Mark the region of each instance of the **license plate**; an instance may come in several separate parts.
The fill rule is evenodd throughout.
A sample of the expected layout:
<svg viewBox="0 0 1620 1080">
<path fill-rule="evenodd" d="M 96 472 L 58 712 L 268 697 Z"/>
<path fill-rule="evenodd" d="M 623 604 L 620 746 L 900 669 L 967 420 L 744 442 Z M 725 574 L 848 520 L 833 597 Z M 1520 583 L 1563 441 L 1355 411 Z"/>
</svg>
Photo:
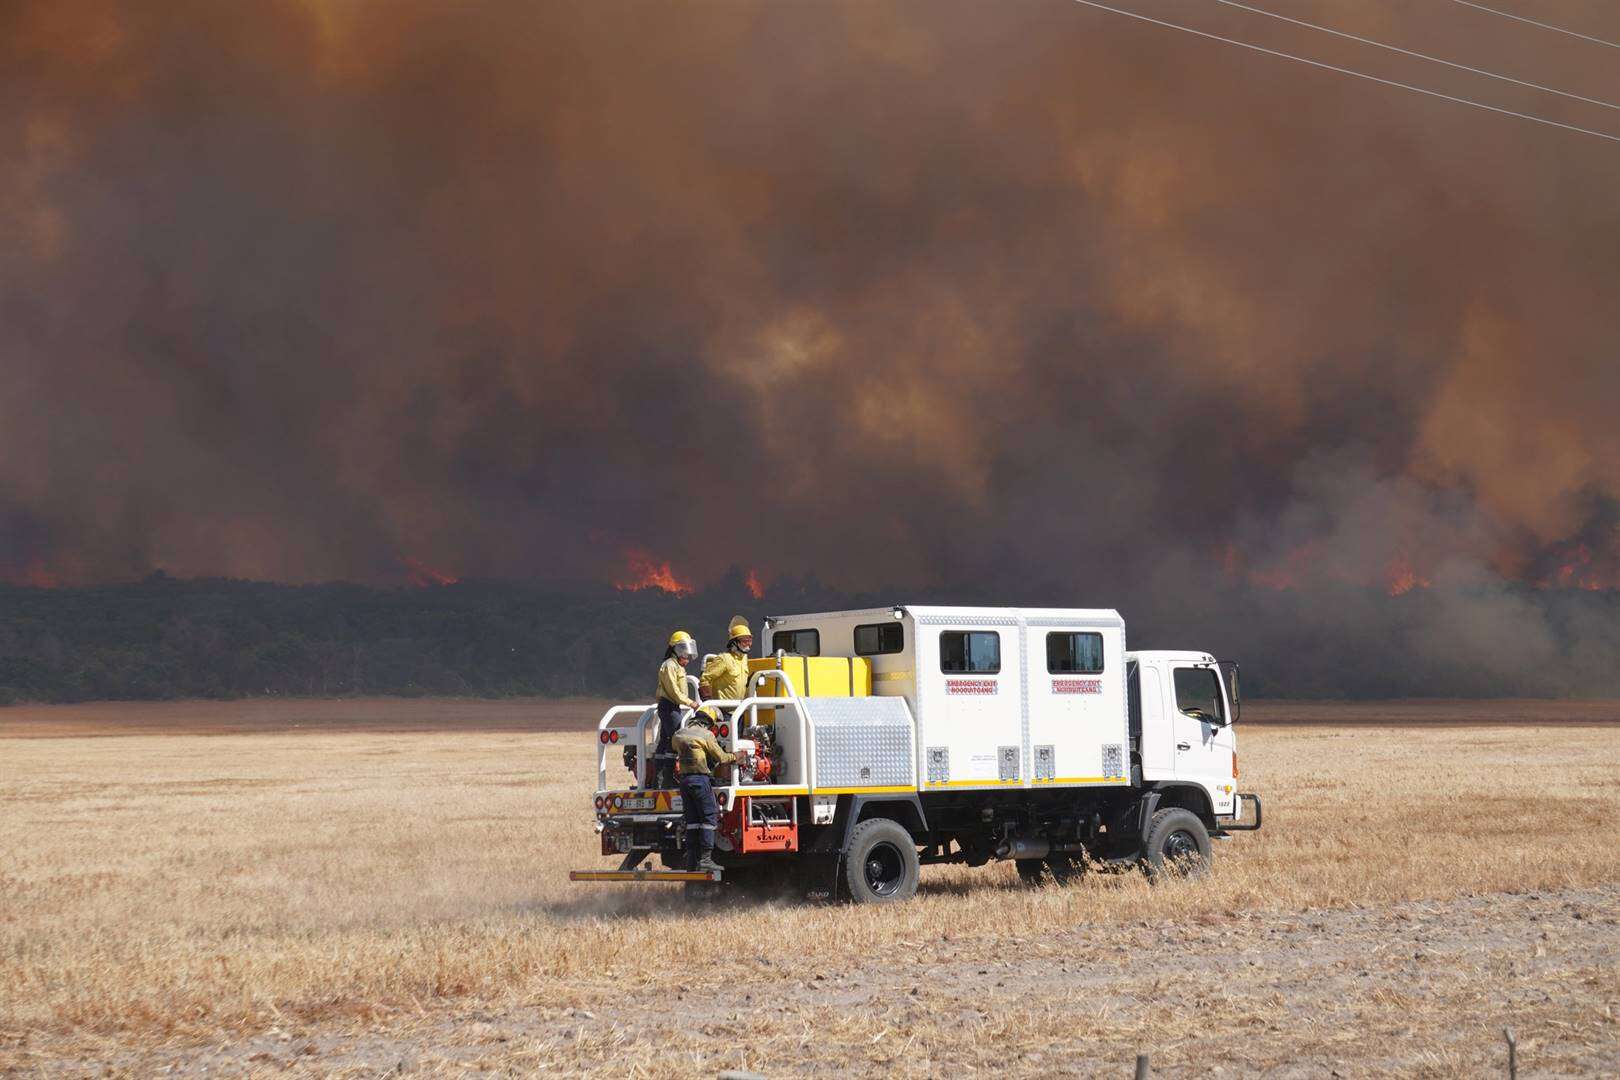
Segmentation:
<svg viewBox="0 0 1620 1080">
<path fill-rule="evenodd" d="M 653 810 L 656 804 L 656 798 L 648 796 L 640 797 L 624 797 L 618 800 L 618 808 L 627 811 L 634 811 Z"/>
</svg>

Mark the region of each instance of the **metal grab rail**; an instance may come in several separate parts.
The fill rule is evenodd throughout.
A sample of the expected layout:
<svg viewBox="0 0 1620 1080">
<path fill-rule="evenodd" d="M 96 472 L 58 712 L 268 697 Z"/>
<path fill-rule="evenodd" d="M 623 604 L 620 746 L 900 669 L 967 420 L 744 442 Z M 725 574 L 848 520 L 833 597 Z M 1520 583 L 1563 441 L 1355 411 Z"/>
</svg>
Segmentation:
<svg viewBox="0 0 1620 1080">
<path fill-rule="evenodd" d="M 649 712 L 652 719 L 656 719 L 656 707 L 652 705 L 622 705 L 609 708 L 598 723 L 599 733 L 615 725 L 610 722 L 617 716 L 628 713 L 637 713 L 642 715 L 637 725 L 637 743 L 644 748 L 646 744 L 646 730 L 649 720 Z M 607 754 L 610 748 L 617 748 L 621 745 L 617 743 L 602 743 L 599 737 L 598 741 L 599 761 L 599 770 L 598 791 L 607 790 Z"/>
<path fill-rule="evenodd" d="M 745 707 L 749 714 L 750 726 L 757 723 L 759 706 L 777 709 L 791 709 L 797 720 L 797 732 L 799 736 L 799 753 L 803 760 L 805 787 L 810 787 L 812 762 L 811 730 L 798 693 L 791 679 L 786 672 L 779 669 L 763 669 L 750 675 L 750 684 L 762 688 L 768 680 L 774 679 L 780 683 L 785 696 L 771 697 L 751 696 L 738 703 L 725 749 L 734 754 L 736 750 L 736 740 L 743 725 L 736 722 L 736 717 Z M 733 768 L 730 783 L 724 788 L 725 808 L 728 812 L 734 807 L 740 785 L 737 769 Z"/>
<path fill-rule="evenodd" d="M 598 722 L 598 733 L 614 725 L 610 722 L 617 716 L 631 712 L 643 714 L 636 726 L 637 742 L 649 761 L 655 747 L 648 744 L 647 729 L 656 719 L 656 704 L 644 705 L 623 705 L 610 707 Z M 604 744 L 599 742 L 599 766 L 598 791 L 607 790 L 607 751 L 621 744 Z M 692 700 L 698 700 L 699 681 L 697 676 L 689 674 L 684 677 Z M 634 787 L 639 788 L 645 787 L 638 774 Z M 726 705 L 725 701 L 701 702 L 708 704 Z M 689 715 L 693 710 L 683 708 L 682 713 Z"/>
<path fill-rule="evenodd" d="M 773 678 L 779 682 L 786 696 L 753 696 L 743 699 L 711 699 L 700 702 L 703 707 L 711 706 L 730 711 L 731 729 L 725 739 L 725 748 L 735 755 L 737 739 L 743 727 L 736 719 L 742 712 L 749 713 L 751 723 L 757 723 L 758 708 L 790 709 L 796 718 L 806 786 L 809 787 L 812 758 L 812 734 L 797 691 L 787 673 L 778 669 L 766 669 L 753 674 L 750 681 L 760 687 Z M 598 733 L 612 727 L 614 718 L 630 713 L 641 714 L 636 726 L 638 744 L 644 752 L 650 753 L 646 730 L 657 720 L 656 705 L 635 704 L 610 707 L 598 722 Z M 617 743 L 602 743 L 598 739 L 598 791 L 607 790 L 607 754 L 609 749 L 622 746 Z M 733 769 L 730 783 L 723 788 L 725 810 L 734 808 L 738 787 L 738 770 Z M 645 788 L 638 775 L 634 788 Z"/>
</svg>

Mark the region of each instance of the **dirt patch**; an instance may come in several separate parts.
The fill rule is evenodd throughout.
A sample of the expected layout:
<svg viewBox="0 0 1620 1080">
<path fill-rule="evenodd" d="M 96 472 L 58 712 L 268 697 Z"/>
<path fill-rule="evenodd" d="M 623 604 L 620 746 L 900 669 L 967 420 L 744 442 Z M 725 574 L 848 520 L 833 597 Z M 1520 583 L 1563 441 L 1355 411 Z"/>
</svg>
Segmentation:
<svg viewBox="0 0 1620 1080">
<path fill-rule="evenodd" d="M 323 733 L 365 732 L 386 733 L 433 732 L 548 732 L 592 729 L 610 703 L 594 699 L 357 698 L 353 699 L 252 699 L 231 701 L 101 702 L 72 705 L 17 705 L 0 709 L 0 738 L 104 737 L 126 735 L 215 735 L 298 732 Z"/>
<path fill-rule="evenodd" d="M 1548 893 L 1478 895 L 1449 901 L 1286 913 L 1214 913 L 1184 921 L 1147 920 L 1121 927 L 1023 927 L 1000 938 L 908 942 L 865 963 L 819 963 L 814 957 L 720 956 L 697 970 L 645 974 L 617 992 L 602 980 L 582 980 L 582 1003 L 536 1002 L 501 1008 L 407 1010 L 356 1025 L 281 1025 L 250 1038 L 140 1051 L 119 1050 L 55 1057 L 47 1041 L 22 1040 L 13 1059 L 49 1075 L 227 1075 L 315 1071 L 331 1075 L 424 1072 L 495 1077 L 542 1069 L 636 1075 L 707 1075 L 738 1067 L 771 1076 L 863 1072 L 921 1076 L 952 1070 L 1122 1076 L 1140 1051 L 1166 1072 L 1289 1077 L 1472 1075 L 1505 1072 L 1504 1026 L 1516 1028 L 1526 1075 L 1613 1075 L 1620 1067 L 1620 886 Z"/>
<path fill-rule="evenodd" d="M 1261 699 L 1244 703 L 1242 722 L 1355 726 L 1458 726 L 1473 727 L 1559 725 L 1620 726 L 1620 701 L 1607 699 L 1581 700 L 1527 699 L 1408 699 L 1369 701 Z"/>
<path fill-rule="evenodd" d="M 612 702 L 595 699 L 360 698 L 356 699 L 251 699 L 234 701 L 100 702 L 75 705 L 22 705 L 0 708 L 0 738 L 106 737 L 134 735 L 202 735 L 306 733 L 521 732 L 589 731 Z M 1620 700 L 1566 701 L 1505 699 L 1491 700 L 1300 701 L 1258 700 L 1245 703 L 1243 723 L 1359 727 L 1373 726 L 1482 727 L 1555 725 L 1620 726 Z M 397 752 L 383 747 L 377 754 Z"/>
</svg>

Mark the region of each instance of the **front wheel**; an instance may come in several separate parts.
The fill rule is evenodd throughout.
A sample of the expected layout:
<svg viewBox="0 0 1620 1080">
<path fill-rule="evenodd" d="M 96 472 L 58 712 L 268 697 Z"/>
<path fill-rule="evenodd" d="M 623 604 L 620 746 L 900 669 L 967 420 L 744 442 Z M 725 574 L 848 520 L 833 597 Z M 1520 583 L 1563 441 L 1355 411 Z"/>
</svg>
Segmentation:
<svg viewBox="0 0 1620 1080">
<path fill-rule="evenodd" d="M 1152 881 L 1174 877 L 1198 877 L 1207 873 L 1212 859 L 1211 841 L 1203 821 L 1190 811 L 1180 808 L 1167 808 L 1153 814 L 1140 860 Z"/>
<path fill-rule="evenodd" d="M 875 818 L 858 823 L 850 836 L 844 855 L 844 884 L 851 899 L 857 903 L 893 903 L 911 898 L 916 892 L 920 875 L 920 865 L 914 840 L 906 829 L 891 819 Z"/>
</svg>

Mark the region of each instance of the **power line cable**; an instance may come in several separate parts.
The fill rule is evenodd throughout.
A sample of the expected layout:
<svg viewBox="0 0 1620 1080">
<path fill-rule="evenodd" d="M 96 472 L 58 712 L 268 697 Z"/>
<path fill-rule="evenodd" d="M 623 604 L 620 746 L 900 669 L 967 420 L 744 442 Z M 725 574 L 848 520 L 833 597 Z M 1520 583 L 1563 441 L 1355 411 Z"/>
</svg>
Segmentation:
<svg viewBox="0 0 1620 1080">
<path fill-rule="evenodd" d="M 1274 19 L 1404 55 L 1578 101 L 1620 111 L 1620 105 L 1580 95 L 1417 52 L 1277 13 L 1232 0 L 1213 0 L 1217 3 Z"/>
<path fill-rule="evenodd" d="M 1552 24 L 1536 20 L 1467 0 L 1453 0 L 1455 3 L 1548 30 L 1553 31 L 1612 48 L 1620 49 L 1620 43 L 1614 42 L 1582 33 Z"/>
<path fill-rule="evenodd" d="M 1134 19 L 1322 69 L 1460 104 L 1618 143 L 1619 136 L 1487 104 L 1425 88 L 1310 59 L 1236 39 L 1226 37 L 1100 3 L 1095 0 L 1072 0 L 1072 2 Z"/>
</svg>

